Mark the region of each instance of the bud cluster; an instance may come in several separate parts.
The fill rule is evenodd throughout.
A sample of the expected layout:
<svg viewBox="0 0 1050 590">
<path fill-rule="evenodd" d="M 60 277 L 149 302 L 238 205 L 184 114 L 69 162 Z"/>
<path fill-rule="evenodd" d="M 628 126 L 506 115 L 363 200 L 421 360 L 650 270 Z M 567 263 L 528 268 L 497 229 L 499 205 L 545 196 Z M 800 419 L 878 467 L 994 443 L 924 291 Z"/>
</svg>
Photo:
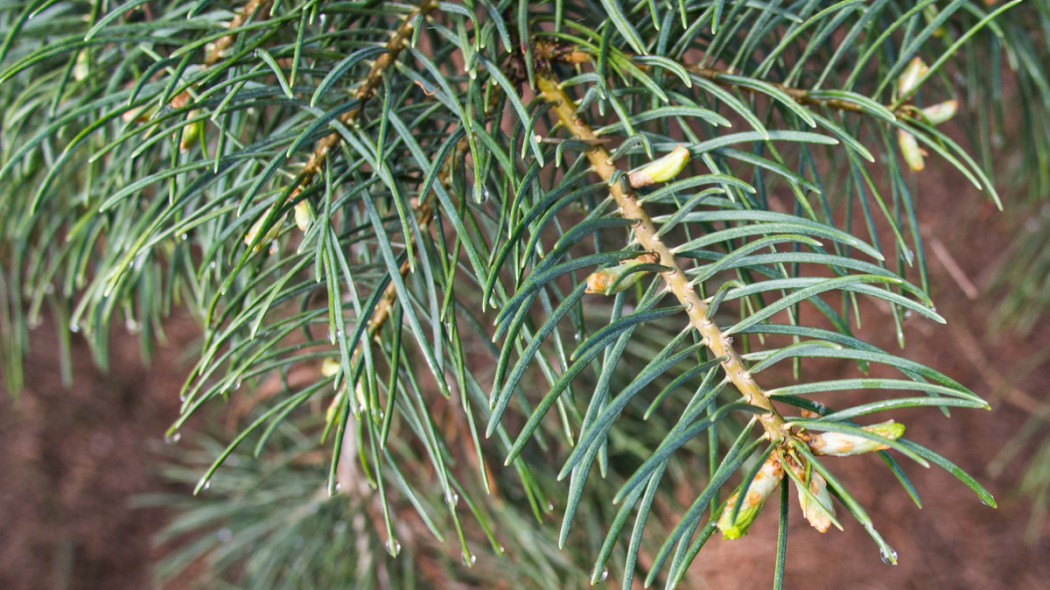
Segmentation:
<svg viewBox="0 0 1050 590">
<path fill-rule="evenodd" d="M 723 505 L 717 526 L 727 540 L 737 539 L 745 534 L 766 500 L 785 476 L 785 468 L 790 470 L 790 475 L 796 485 L 799 503 L 804 516 L 811 526 L 822 533 L 827 531 L 832 524 L 839 526 L 835 520 L 835 511 L 825 478 L 809 465 L 799 460 L 793 451 L 773 453 L 767 458 L 745 490 L 742 485 Z M 890 448 L 885 442 L 864 436 L 834 432 L 825 432 L 813 435 L 805 432 L 797 433 L 799 440 L 805 443 L 816 455 L 847 456 L 874 452 Z M 881 423 L 863 427 L 864 431 L 890 441 L 896 440 L 903 435 L 904 425 L 890 420 Z"/>
<path fill-rule="evenodd" d="M 896 87 L 897 97 L 906 97 L 914 91 L 929 69 L 920 57 L 914 57 L 898 78 Z M 924 157 L 928 154 L 918 144 L 917 138 L 911 133 L 903 129 L 898 129 L 898 143 L 906 163 L 914 171 L 922 171 L 925 167 Z M 917 111 L 920 117 L 931 125 L 938 125 L 952 119 L 958 110 L 958 101 L 953 99 L 929 106 Z"/>
</svg>

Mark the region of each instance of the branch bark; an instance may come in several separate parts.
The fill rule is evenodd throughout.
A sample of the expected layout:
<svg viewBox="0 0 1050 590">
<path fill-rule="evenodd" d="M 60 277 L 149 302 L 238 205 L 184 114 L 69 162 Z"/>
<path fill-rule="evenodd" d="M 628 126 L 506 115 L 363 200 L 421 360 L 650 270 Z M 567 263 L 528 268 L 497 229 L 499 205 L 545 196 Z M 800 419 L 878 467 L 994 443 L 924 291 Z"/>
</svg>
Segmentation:
<svg viewBox="0 0 1050 590">
<path fill-rule="evenodd" d="M 204 63 L 207 67 L 213 65 L 221 59 L 226 49 L 232 44 L 236 37 L 234 32 L 206 45 L 207 53 L 205 57 Z M 269 4 L 269 0 L 249 0 L 247 4 L 239 11 L 230 22 L 227 28 L 233 30 L 243 25 L 245 21 L 256 13 L 265 10 Z"/>
<path fill-rule="evenodd" d="M 822 106 L 845 112 L 866 113 L 865 108 L 856 103 L 844 100 L 814 96 L 810 90 L 767 81 L 765 82 L 783 92 L 800 104 Z M 536 53 L 538 58 L 553 62 L 576 64 L 586 63 L 595 58 L 591 53 L 576 46 L 560 44 L 549 40 L 537 40 L 536 45 Z M 694 75 L 714 82 L 727 88 L 737 89 L 754 94 L 759 92 L 747 86 L 743 86 L 729 78 L 731 72 L 679 62 L 677 64 Z M 897 116 L 917 110 L 911 105 L 903 104 L 898 106 L 882 105 Z M 633 61 L 634 55 L 626 55 L 638 68 L 646 69 L 646 64 Z"/>
<path fill-rule="evenodd" d="M 402 49 L 408 42 L 414 29 L 416 17 L 428 15 L 439 3 L 435 0 L 423 0 L 415 11 L 409 14 L 391 36 L 386 46 L 386 51 L 374 61 L 364 81 L 354 93 L 354 97 L 359 101 L 358 105 L 338 118 L 343 125 L 351 125 L 359 116 L 368 100 L 372 98 L 385 73 L 396 61 Z M 319 141 L 314 151 L 296 180 L 297 187 L 308 185 L 320 170 L 327 159 L 329 152 L 337 146 L 340 141 L 340 134 L 333 132 Z"/>
<path fill-rule="evenodd" d="M 598 142 L 598 138 L 590 126 L 576 116 L 576 105 L 549 72 L 539 72 L 536 76 L 536 83 L 545 100 L 551 104 L 561 124 L 578 139 L 596 145 L 586 154 L 594 170 L 608 184 L 611 195 L 619 206 L 623 217 L 636 221 L 634 228 L 636 241 L 644 248 L 660 257 L 660 264 L 671 269 L 661 274 L 669 290 L 686 310 L 692 325 L 701 335 L 706 346 L 717 357 L 725 358 L 721 364 L 727 376 L 748 403 L 764 410 L 759 419 L 769 440 L 781 443 L 793 437 L 781 416 L 763 390 L 748 372 L 740 356 L 732 345 L 732 339 L 724 334 L 708 316 L 708 306 L 691 285 L 688 278 L 672 252 L 659 237 L 654 223 L 638 201 L 637 196 L 620 182 L 612 182 L 618 170 L 611 160 L 609 152 Z"/>
</svg>

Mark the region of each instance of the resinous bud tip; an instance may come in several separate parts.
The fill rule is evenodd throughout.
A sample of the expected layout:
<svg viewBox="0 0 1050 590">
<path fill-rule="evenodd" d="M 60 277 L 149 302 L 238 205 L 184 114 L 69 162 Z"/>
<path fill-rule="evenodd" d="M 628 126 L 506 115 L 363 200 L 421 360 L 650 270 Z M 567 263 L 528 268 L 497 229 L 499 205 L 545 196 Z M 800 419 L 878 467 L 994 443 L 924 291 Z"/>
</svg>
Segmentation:
<svg viewBox="0 0 1050 590">
<path fill-rule="evenodd" d="M 828 492 L 826 480 L 818 473 L 814 472 L 809 473 L 807 481 L 805 473 L 800 469 L 796 469 L 795 473 L 799 476 L 799 480 L 807 482 L 806 486 L 809 493 L 801 487 L 796 484 L 799 502 L 804 516 L 813 528 L 822 533 L 826 532 L 832 524 L 835 511 L 830 493 Z"/>
</svg>

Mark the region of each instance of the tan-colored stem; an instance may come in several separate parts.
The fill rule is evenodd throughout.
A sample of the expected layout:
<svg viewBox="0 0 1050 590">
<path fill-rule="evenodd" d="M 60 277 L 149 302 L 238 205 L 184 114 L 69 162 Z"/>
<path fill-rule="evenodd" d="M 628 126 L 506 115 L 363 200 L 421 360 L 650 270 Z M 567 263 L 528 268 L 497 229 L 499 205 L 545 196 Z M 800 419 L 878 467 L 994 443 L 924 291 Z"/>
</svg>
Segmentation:
<svg viewBox="0 0 1050 590">
<path fill-rule="evenodd" d="M 206 68 L 215 64 L 222 58 L 224 53 L 236 38 L 237 33 L 230 33 L 207 45 L 204 61 L 204 67 Z M 264 11 L 270 0 L 249 0 L 249 2 L 238 11 L 228 25 L 227 29 L 235 29 L 239 27 L 250 17 L 257 12 Z M 192 98 L 189 87 L 172 98 L 168 105 L 174 109 L 180 109 L 190 102 Z M 185 150 L 185 146 L 179 146 Z"/>
<path fill-rule="evenodd" d="M 361 348 L 375 336 L 389 317 L 391 311 L 397 295 L 395 286 L 392 282 L 387 285 L 368 322 L 367 332 L 368 337 L 360 342 L 354 354 L 354 360 L 360 356 Z M 460 141 L 444 163 L 438 179 L 446 189 L 451 185 L 454 162 L 460 159 L 467 146 L 465 138 Z M 422 198 L 415 210 L 417 224 L 421 231 L 425 231 L 428 227 L 434 216 L 433 188 L 430 193 Z M 410 260 L 404 260 L 399 268 L 399 272 L 402 277 L 406 276 L 412 265 Z"/>
<path fill-rule="evenodd" d="M 221 59 L 225 51 L 233 42 L 237 35 L 232 33 L 219 39 L 212 43 L 208 44 L 204 63 L 207 67 L 213 65 Z M 243 25 L 245 21 L 257 12 L 263 11 L 268 3 L 268 0 L 249 0 L 247 4 L 239 11 L 235 15 L 228 25 L 227 29 L 235 29 Z"/>
<path fill-rule="evenodd" d="M 408 42 L 414 29 L 416 17 L 420 15 L 426 16 L 438 5 L 437 0 L 423 0 L 417 9 L 408 14 L 391 36 L 386 46 L 386 51 L 374 61 L 365 79 L 352 95 L 360 102 L 357 106 L 339 117 L 339 121 L 344 125 L 351 125 L 360 115 L 365 105 L 374 95 L 386 72 L 396 61 L 402 49 Z M 295 189 L 291 194 L 291 198 L 295 198 L 301 188 L 309 184 L 322 168 L 331 150 L 339 144 L 341 137 L 338 132 L 333 132 L 320 140 L 300 174 L 295 181 Z M 212 65 L 220 60 L 225 50 L 233 43 L 236 35 L 231 33 L 208 45 L 204 63 L 206 67 Z M 270 0 L 251 0 L 234 16 L 229 25 L 230 30 L 239 27 L 250 17 L 267 6 Z M 190 96 L 188 91 L 184 91 L 174 98 L 171 104 L 172 108 L 180 108 L 189 102 Z"/>
<path fill-rule="evenodd" d="M 866 111 L 858 104 L 842 100 L 814 97 L 810 91 L 778 83 L 766 82 L 782 91 L 797 102 L 803 104 L 823 106 L 842 111 L 861 113 Z M 688 71 L 699 77 L 713 81 L 723 86 L 740 89 L 750 93 L 758 93 L 758 90 L 746 86 L 742 86 L 725 77 L 730 73 L 718 70 L 691 65 L 682 65 Z"/>
<path fill-rule="evenodd" d="M 372 98 L 385 73 L 396 61 L 402 48 L 408 43 L 415 25 L 416 17 L 420 15 L 426 16 L 437 4 L 437 0 L 423 0 L 416 10 L 409 14 L 391 36 L 387 44 L 385 52 L 374 61 L 364 81 L 354 93 L 354 97 L 359 101 L 358 105 L 338 118 L 343 125 L 351 125 L 359 116 L 368 100 Z M 310 183 L 314 177 L 321 169 L 328 156 L 329 152 L 337 146 L 341 139 L 340 133 L 334 132 L 319 141 L 313 153 L 296 181 L 297 186 L 304 186 Z"/>
<path fill-rule="evenodd" d="M 841 111 L 861 113 L 867 112 L 860 105 L 847 101 L 813 96 L 811 91 L 783 84 L 767 82 L 801 104 L 823 106 Z M 539 40 L 536 44 L 536 55 L 546 60 L 574 64 L 586 63 L 595 56 L 575 46 L 568 46 L 545 40 Z M 696 76 L 710 80 L 720 85 L 754 94 L 760 93 L 754 88 L 741 85 L 727 77 L 731 72 L 684 63 L 678 63 L 685 69 Z M 883 106 L 899 115 L 913 108 L 909 105 L 903 105 L 895 109 L 887 105 Z M 634 65 L 642 69 L 647 69 L 647 64 L 634 62 Z M 628 58 L 634 57 L 628 54 Z"/>
<path fill-rule="evenodd" d="M 655 225 L 634 194 L 623 186 L 622 182 L 611 182 L 618 171 L 611 159 L 609 152 L 597 142 L 597 137 L 590 126 L 576 116 L 576 105 L 550 74 L 541 72 L 536 75 L 536 83 L 545 100 L 552 104 L 559 121 L 577 138 L 596 146 L 586 153 L 594 171 L 609 184 L 609 190 L 625 218 L 635 220 L 635 240 L 645 249 L 659 256 L 661 264 L 669 269 L 661 274 L 669 290 L 686 310 L 692 325 L 701 335 L 705 344 L 714 355 L 723 359 L 721 364 L 727 376 L 748 403 L 764 410 L 759 419 L 769 439 L 773 441 L 786 441 L 792 436 L 782 417 L 747 370 L 740 356 L 732 346 L 732 339 L 724 334 L 707 315 L 708 307 L 695 290 L 671 250 L 659 239 Z"/>
</svg>

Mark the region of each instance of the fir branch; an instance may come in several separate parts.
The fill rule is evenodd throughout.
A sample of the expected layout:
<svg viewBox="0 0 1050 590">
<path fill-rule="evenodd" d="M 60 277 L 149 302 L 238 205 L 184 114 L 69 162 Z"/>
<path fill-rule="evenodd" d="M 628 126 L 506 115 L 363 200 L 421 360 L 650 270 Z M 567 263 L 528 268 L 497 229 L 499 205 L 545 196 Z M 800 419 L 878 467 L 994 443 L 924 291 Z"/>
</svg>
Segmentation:
<svg viewBox="0 0 1050 590">
<path fill-rule="evenodd" d="M 849 334 L 849 303 L 868 295 L 937 320 L 926 292 L 903 281 L 909 225 L 921 273 L 925 273 L 911 188 L 891 131 L 906 132 L 986 187 L 992 182 L 927 113 L 933 93 L 963 99 L 942 68 L 913 106 L 899 78 L 913 60 L 950 63 L 963 38 L 944 21 L 957 11 L 967 39 L 988 19 L 969 3 L 954 3 L 939 16 L 893 3 L 801 3 L 777 11 L 756 3 L 680 4 L 681 20 L 654 3 L 627 3 L 603 0 L 604 15 L 583 4 L 438 2 L 281 5 L 271 0 L 241 0 L 213 14 L 188 18 L 182 4 L 147 4 L 145 20 L 85 5 L 29 22 L 39 7 L 16 0 L 24 15 L 5 23 L 14 61 L 0 72 L 0 98 L 6 106 L 1 174 L 7 194 L 2 236 L 13 258 L 0 273 L 4 364 L 18 366 L 28 327 L 21 310 L 52 300 L 63 339 L 82 329 L 103 362 L 110 321 L 122 316 L 149 341 L 156 340 L 161 318 L 179 301 L 201 316 L 205 338 L 177 426 L 209 400 L 228 399 L 244 380 L 280 392 L 245 396 L 252 422 L 208 457 L 208 475 L 244 444 L 310 453 L 310 479 L 291 470 L 224 485 L 225 469 L 204 501 L 230 489 L 228 505 L 242 507 L 246 488 L 315 500 L 322 478 L 346 492 L 329 506 L 354 507 L 354 535 L 369 551 L 348 551 L 344 533 L 320 545 L 386 586 L 397 585 L 395 566 L 380 555 L 384 527 L 391 555 L 402 541 L 415 546 L 408 569 L 429 573 L 418 561 L 425 530 L 439 540 L 451 525 L 470 566 L 476 539 L 460 519 L 470 510 L 498 554 L 506 533 L 528 537 L 511 555 L 539 555 L 536 568 L 501 562 L 496 573 L 506 585 L 570 587 L 554 548 L 568 540 L 571 554 L 593 551 L 593 536 L 568 537 L 572 520 L 608 533 L 593 571 L 599 580 L 631 514 L 638 513 L 623 567 L 625 587 L 643 566 L 652 580 L 669 560 L 673 586 L 714 529 L 738 531 L 745 506 L 719 497 L 730 478 L 742 474 L 745 490 L 766 458 L 794 482 L 813 526 L 827 529 L 832 493 L 892 557 L 857 500 L 819 463 L 814 453 L 881 448 L 948 469 L 991 504 L 987 491 L 934 452 L 852 421 L 903 407 L 984 407 L 983 401 L 945 375 L 867 344 Z M 1028 49 L 1019 22 L 982 60 L 1009 59 L 1030 77 L 1020 86 L 1033 163 L 1043 151 L 1044 49 Z M 779 362 L 833 357 L 897 368 L 907 379 L 812 380 L 775 390 L 750 378 Z M 707 172 L 634 193 L 622 170 L 681 141 L 705 158 Z M 627 279 L 640 288 L 631 314 L 626 293 L 607 310 L 558 287 L 588 265 L 606 273 L 623 256 Z M 302 578 L 279 585 L 250 571 L 255 564 L 285 570 L 277 534 L 237 554 L 218 546 L 245 587 L 298 587 Z M 537 518 L 565 503 L 561 537 L 547 542 L 488 491 L 521 490 Z M 318 184 L 330 172 L 321 224 L 301 234 L 285 230 L 287 209 Z M 916 390 L 932 395 L 828 408 L 807 394 L 853 390 Z M 721 420 L 742 410 L 759 413 L 768 442 L 754 441 L 752 423 L 723 454 Z M 325 427 L 339 431 L 328 470 L 310 448 L 321 425 L 316 403 L 335 395 Z M 639 169 L 660 183 L 682 171 L 684 146 Z M 886 263 L 872 211 L 882 210 L 895 238 L 900 268 L 892 271 Z M 666 519 L 658 493 L 695 489 L 702 484 L 692 508 Z M 534 135 L 551 110 L 578 140 L 544 142 Z M 493 374 L 478 351 L 497 359 L 486 444 L 474 422 L 487 414 L 481 384 Z M 804 212 L 778 214 L 766 198 L 786 182 Z M 513 442 L 500 415 L 513 398 L 529 420 Z M 995 70 L 973 62 L 966 89 L 998 89 Z M 549 457 L 570 451 L 560 474 L 520 451 L 534 441 Z M 808 301 L 839 331 L 811 327 L 791 311 Z M 720 303 L 742 300 L 742 321 L 733 327 L 713 323 Z M 479 300 L 502 306 L 496 339 L 475 312 Z M 706 431 L 709 462 L 705 477 L 679 467 L 694 459 Z M 573 379 L 592 373 L 598 378 L 587 403 L 572 394 Z M 601 233 L 630 229 L 634 242 L 614 253 Z M 513 469 L 488 471 L 486 454 L 509 448 Z M 579 70 L 563 91 L 549 70 L 553 63 Z M 848 149 L 846 166 L 816 148 L 837 141 Z M 242 249 L 234 239 L 254 220 L 263 234 Z M 755 351 L 729 336 L 778 335 Z M 339 511 L 306 523 L 311 534 L 350 513 Z M 752 131 L 719 134 L 732 121 L 717 111 L 746 120 Z M 560 168 L 563 154 L 583 146 L 589 158 Z M 917 501 L 913 484 L 887 453 L 893 474 Z M 570 450 L 544 415 L 556 406 Z M 793 142 L 798 163 L 764 140 Z M 201 150 L 166 140 L 171 135 L 200 139 Z M 750 406 L 721 394 L 731 381 Z M 861 162 L 887 154 L 877 176 Z M 521 86 L 526 78 L 539 82 L 540 102 Z M 820 297 L 842 292 L 841 314 Z M 568 321 L 584 357 L 568 350 Z M 689 243 L 667 247 L 663 235 L 685 235 Z M 567 494 L 554 486 L 554 476 L 571 477 Z M 597 487 L 587 480 L 594 465 L 606 479 Z M 275 468 L 304 467 L 269 454 Z M 329 339 L 314 337 L 328 312 Z M 863 221 L 874 246 L 854 236 Z M 276 245 L 267 256 L 255 251 L 263 239 Z M 642 421 L 640 400 L 657 388 Z M 591 206 L 607 184 L 613 198 Z M 368 586 L 364 583 L 316 583 L 316 587 Z M 657 309 L 669 290 L 678 304 Z M 511 273 L 516 287 L 508 296 L 502 283 Z M 846 220 L 835 226 L 844 191 Z M 283 555 L 310 553 L 288 543 Z M 589 185 L 589 166 L 605 181 Z M 550 387 L 529 378 L 539 369 Z"/>
<path fill-rule="evenodd" d="M 417 16 L 425 17 L 439 4 L 434 0 L 423 0 L 419 6 L 406 17 L 392 35 L 386 46 L 386 51 L 375 60 L 365 78 L 354 94 L 354 98 L 358 100 L 359 104 L 339 117 L 339 122 L 346 126 L 351 125 L 363 111 L 365 104 L 371 99 L 382 80 L 385 73 L 396 61 L 403 47 L 408 43 L 414 29 Z M 320 141 L 295 182 L 297 188 L 308 185 L 321 169 L 330 153 L 340 142 L 340 133 L 333 132 Z M 293 191 L 292 198 L 296 195 Z"/>
<path fill-rule="evenodd" d="M 215 65 L 222 59 L 225 52 L 232 44 L 238 35 L 235 31 L 205 46 L 207 51 L 202 67 L 207 68 Z M 228 25 L 227 29 L 234 30 L 241 26 L 250 18 L 257 13 L 265 17 L 266 8 L 269 4 L 269 0 L 249 0 L 249 2 L 238 11 Z M 181 109 L 191 102 L 192 97 L 190 88 L 186 88 L 170 99 L 168 106 L 173 109 Z M 186 151 L 193 140 L 182 139 L 180 143 L 180 149 Z"/>
<path fill-rule="evenodd" d="M 867 113 L 871 111 L 857 103 L 835 98 L 824 98 L 816 95 L 811 91 L 775 82 L 763 81 L 765 83 L 783 92 L 800 104 L 827 107 L 835 110 L 858 113 Z M 731 79 L 732 72 L 683 63 L 682 66 L 688 71 L 696 76 L 710 80 L 722 86 L 743 91 L 752 94 L 760 94 L 760 92 L 751 86 L 743 85 Z M 893 109 L 886 105 L 879 105 L 896 115 L 911 109 L 908 105 L 900 105 Z"/>
<path fill-rule="evenodd" d="M 359 341 L 351 357 L 350 366 L 356 366 L 364 353 L 364 347 L 369 346 L 389 318 L 397 298 L 397 292 L 395 284 L 391 282 L 386 287 L 367 322 L 366 336 Z M 467 148 L 467 142 L 465 138 L 459 140 L 443 165 L 439 175 L 440 180 L 446 191 L 450 189 L 455 162 L 459 159 Z M 435 208 L 432 188 L 415 209 L 415 216 L 420 232 L 426 232 L 434 218 Z M 413 265 L 411 260 L 407 259 L 399 266 L 399 273 L 402 277 L 406 276 Z M 333 407 L 337 406 L 343 394 L 334 399 L 332 403 Z M 363 399 L 357 402 L 363 404 Z"/>
<path fill-rule="evenodd" d="M 266 9 L 269 4 L 269 0 L 249 0 L 247 4 L 239 11 L 229 23 L 228 28 L 232 30 L 236 29 L 242 25 L 251 17 L 257 13 L 261 15 L 265 18 L 265 13 Z M 216 64 L 222 57 L 226 49 L 232 44 L 236 37 L 236 33 L 231 33 L 206 46 L 207 52 L 204 63 L 207 67 Z"/>
<path fill-rule="evenodd" d="M 727 376 L 748 403 L 764 410 L 759 419 L 769 440 L 782 445 L 789 441 L 793 436 L 783 419 L 763 390 L 747 370 L 739 354 L 732 345 L 732 339 L 721 331 L 708 315 L 708 306 L 698 294 L 672 252 L 660 238 L 652 218 L 645 212 L 634 193 L 620 182 L 621 173 L 612 162 L 610 153 L 597 142 L 598 137 L 587 123 L 576 116 L 576 105 L 550 72 L 539 72 L 536 77 L 537 86 L 546 101 L 550 103 L 559 120 L 577 139 L 595 145 L 586 154 L 594 170 L 609 186 L 609 190 L 625 218 L 635 220 L 635 239 L 646 250 L 659 256 L 660 264 L 670 269 L 661 273 L 669 291 L 676 297 L 686 311 L 694 328 L 702 335 L 703 341 L 716 358 L 721 358 L 721 364 Z"/>
<path fill-rule="evenodd" d="M 789 85 L 762 79 L 762 83 L 781 91 L 800 104 L 823 107 L 840 111 L 864 114 L 872 111 L 871 107 L 839 98 L 822 96 L 817 92 Z M 537 39 L 536 44 L 536 57 L 542 61 L 563 63 L 576 65 L 586 63 L 599 57 L 584 47 L 561 43 L 546 39 Z M 669 56 L 661 56 L 661 59 L 671 62 L 689 73 L 716 83 L 724 87 L 756 95 L 763 94 L 753 86 L 739 83 L 733 71 L 711 68 L 676 60 Z M 895 115 L 914 113 L 915 107 L 898 100 L 899 104 L 889 105 L 879 104 L 878 106 Z M 632 65 L 642 70 L 650 69 L 649 65 L 633 54 L 623 53 L 623 57 L 630 60 Z"/>
</svg>

